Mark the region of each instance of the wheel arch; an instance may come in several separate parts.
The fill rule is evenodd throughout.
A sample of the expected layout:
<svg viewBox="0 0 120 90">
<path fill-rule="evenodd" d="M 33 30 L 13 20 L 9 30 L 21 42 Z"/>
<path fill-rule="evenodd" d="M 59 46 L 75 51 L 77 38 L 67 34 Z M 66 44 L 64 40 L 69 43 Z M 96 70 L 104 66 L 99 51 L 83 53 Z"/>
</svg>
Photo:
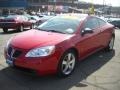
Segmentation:
<svg viewBox="0 0 120 90">
<path fill-rule="evenodd" d="M 58 65 L 57 70 L 57 75 L 61 77 L 65 77 L 69 75 L 64 75 L 61 71 L 61 65 L 63 56 L 67 53 L 71 51 L 71 52 L 75 53 L 76 57 L 76 63 L 77 65 L 78 60 L 78 54 L 79 56 L 78 51 L 75 47 L 71 47 L 69 48 L 63 52 L 62 56 L 59 58 L 61 58 Z M 73 73 L 68 74 L 71 75 Z M 74 71 L 73 69 L 72 73 Z M 75 66 L 76 66 L 76 65 L 75 65 Z"/>
<path fill-rule="evenodd" d="M 71 47 L 67 49 L 64 53 L 68 52 L 69 51 L 73 51 L 75 54 L 78 62 L 79 54 L 78 50 L 74 47 Z"/>
</svg>

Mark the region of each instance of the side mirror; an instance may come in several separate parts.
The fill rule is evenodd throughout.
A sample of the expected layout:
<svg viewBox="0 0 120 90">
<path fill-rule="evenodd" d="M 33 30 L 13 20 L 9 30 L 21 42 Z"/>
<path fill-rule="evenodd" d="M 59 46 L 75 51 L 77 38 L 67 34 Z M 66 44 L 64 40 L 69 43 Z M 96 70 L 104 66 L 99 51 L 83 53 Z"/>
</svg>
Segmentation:
<svg viewBox="0 0 120 90">
<path fill-rule="evenodd" d="M 86 29 L 82 30 L 82 35 L 89 33 L 93 33 L 93 30 L 89 28 L 84 28 Z"/>
</svg>

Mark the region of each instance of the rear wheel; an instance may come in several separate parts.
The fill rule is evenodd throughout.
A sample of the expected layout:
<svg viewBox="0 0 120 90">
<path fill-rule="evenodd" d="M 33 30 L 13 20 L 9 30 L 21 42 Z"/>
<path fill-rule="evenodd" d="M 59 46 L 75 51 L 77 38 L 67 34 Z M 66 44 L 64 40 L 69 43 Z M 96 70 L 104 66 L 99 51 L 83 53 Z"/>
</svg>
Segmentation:
<svg viewBox="0 0 120 90">
<path fill-rule="evenodd" d="M 74 71 L 76 63 L 76 58 L 77 60 L 76 55 L 74 52 L 75 51 L 70 50 L 70 51 L 65 52 L 61 58 L 60 63 L 59 61 L 58 71 L 58 75 L 63 77 L 68 76 Z"/>
<path fill-rule="evenodd" d="M 8 28 L 3 28 L 3 32 L 6 33 L 8 32 Z"/>
<path fill-rule="evenodd" d="M 30 29 L 33 29 L 34 28 L 34 24 L 33 23 L 30 27 Z"/>
<path fill-rule="evenodd" d="M 25 31 L 24 30 L 24 29 L 23 25 L 21 25 L 18 30 L 21 32 Z"/>
<path fill-rule="evenodd" d="M 105 51 L 112 51 L 113 49 L 114 44 L 115 36 L 112 36 L 111 40 L 110 40 L 108 45 L 105 49 Z"/>
</svg>

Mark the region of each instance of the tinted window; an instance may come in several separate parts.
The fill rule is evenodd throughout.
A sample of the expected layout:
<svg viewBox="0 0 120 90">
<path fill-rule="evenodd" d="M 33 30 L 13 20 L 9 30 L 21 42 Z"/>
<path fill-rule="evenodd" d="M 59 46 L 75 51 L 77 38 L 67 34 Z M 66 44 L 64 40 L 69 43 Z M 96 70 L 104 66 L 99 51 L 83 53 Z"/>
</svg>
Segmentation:
<svg viewBox="0 0 120 90">
<path fill-rule="evenodd" d="M 97 19 L 95 18 L 89 18 L 86 22 L 84 28 L 87 28 L 94 29 L 100 26 L 99 25 L 99 24 Z"/>
<path fill-rule="evenodd" d="M 104 20 L 97 18 L 98 22 L 99 20 L 99 25 L 102 26 L 106 24 L 106 22 Z"/>
<path fill-rule="evenodd" d="M 28 18 L 25 16 L 21 16 L 22 19 L 26 21 L 28 21 Z"/>
</svg>

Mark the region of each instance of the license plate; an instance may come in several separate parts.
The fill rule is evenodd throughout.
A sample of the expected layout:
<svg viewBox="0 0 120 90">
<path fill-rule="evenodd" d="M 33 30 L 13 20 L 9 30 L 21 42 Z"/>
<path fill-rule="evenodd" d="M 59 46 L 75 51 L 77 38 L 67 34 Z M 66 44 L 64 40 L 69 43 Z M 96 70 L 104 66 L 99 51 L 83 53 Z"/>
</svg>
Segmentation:
<svg viewBox="0 0 120 90">
<path fill-rule="evenodd" d="M 6 58 L 6 63 L 11 66 L 13 66 L 13 60 L 9 58 L 7 60 Z"/>
</svg>

